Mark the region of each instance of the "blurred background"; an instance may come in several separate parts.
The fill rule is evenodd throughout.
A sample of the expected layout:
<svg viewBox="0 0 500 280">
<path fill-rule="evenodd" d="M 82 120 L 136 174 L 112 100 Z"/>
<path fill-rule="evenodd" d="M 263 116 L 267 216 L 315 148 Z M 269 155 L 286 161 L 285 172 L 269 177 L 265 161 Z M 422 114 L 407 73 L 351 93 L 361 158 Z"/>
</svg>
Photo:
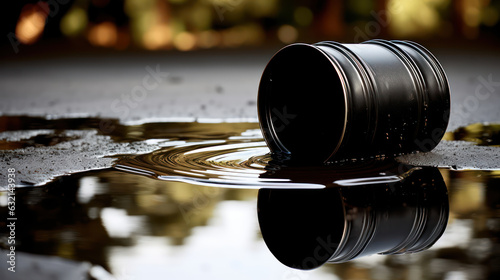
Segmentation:
<svg viewBox="0 0 500 280">
<path fill-rule="evenodd" d="M 4 1 L 1 29 L 3 35 L 2 46 L 4 56 L 17 53 L 22 49 L 38 49 L 45 47 L 51 50 L 72 51 L 83 49 L 105 48 L 116 50 L 173 50 L 188 51 L 200 49 L 250 47 L 261 47 L 292 43 L 298 41 L 311 43 L 323 40 L 334 40 L 344 42 L 358 42 L 373 38 L 401 38 L 440 44 L 476 44 L 497 45 L 500 41 L 500 0 L 354 0 L 350 1 L 316 0 L 309 1 L 249 0 L 68 0 L 30 1 Z"/>
</svg>

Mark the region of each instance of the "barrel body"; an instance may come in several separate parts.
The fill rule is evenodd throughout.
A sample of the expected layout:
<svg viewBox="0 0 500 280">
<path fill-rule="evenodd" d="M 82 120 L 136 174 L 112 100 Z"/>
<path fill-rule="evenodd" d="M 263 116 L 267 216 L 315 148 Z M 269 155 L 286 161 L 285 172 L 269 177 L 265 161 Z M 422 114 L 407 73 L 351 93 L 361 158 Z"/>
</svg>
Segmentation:
<svg viewBox="0 0 500 280">
<path fill-rule="evenodd" d="M 273 153 L 288 156 L 295 159 L 325 162 L 381 156 L 392 156 L 419 151 L 431 151 L 439 142 L 445 133 L 449 118 L 450 106 L 450 92 L 445 72 L 435 57 L 423 47 L 413 42 L 399 41 L 372 40 L 359 44 L 342 44 L 334 42 L 322 42 L 315 44 L 292 44 L 278 51 L 268 64 L 261 78 L 258 101 L 260 124 L 265 140 Z"/>
</svg>

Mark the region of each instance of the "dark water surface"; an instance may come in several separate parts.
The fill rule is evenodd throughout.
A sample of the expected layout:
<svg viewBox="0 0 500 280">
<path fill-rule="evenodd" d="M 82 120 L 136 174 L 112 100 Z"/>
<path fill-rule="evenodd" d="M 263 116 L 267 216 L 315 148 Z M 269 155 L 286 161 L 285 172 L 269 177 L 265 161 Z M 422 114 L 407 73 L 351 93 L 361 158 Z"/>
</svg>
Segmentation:
<svg viewBox="0 0 500 280">
<path fill-rule="evenodd" d="M 500 270 L 500 171 L 462 171 L 403 165 L 389 159 L 335 166 L 300 166 L 278 163 L 272 160 L 255 123 L 162 123 L 124 126 L 110 120 L 111 130 L 98 130 L 103 121 L 96 119 L 50 120 L 33 118 L 12 118 L 1 127 L 0 131 L 52 130 L 29 138 L 0 142 L 1 149 L 6 150 L 40 146 L 57 148 L 58 144 L 73 140 L 58 136 L 64 129 L 97 130 L 101 134 L 110 136 L 116 142 L 145 141 L 159 145 L 154 152 L 141 155 L 118 155 L 115 167 L 63 176 L 43 186 L 16 188 L 16 251 L 91 264 L 90 275 L 98 279 L 106 279 L 102 267 L 117 279 L 424 279 L 499 279 Z M 498 145 L 498 130 L 483 125 L 483 132 L 477 127 L 468 127 L 447 135 L 448 139 L 464 139 L 486 145 Z M 0 247 L 5 250 L 9 249 L 7 223 L 7 192 L 2 191 L 0 197 Z M 31 276 L 43 279 L 59 278 L 40 276 L 54 265 L 45 258 Z M 329 255 L 339 254 L 346 251 L 341 263 L 321 265 Z M 18 279 L 7 271 L 7 265 L 0 265 L 0 279 Z M 313 270 L 295 270 L 284 265 L 302 268 L 320 267 Z M 322 246 L 321 235 L 331 246 Z M 24 263 L 19 262 L 17 269 L 22 272 Z M 370 255 L 382 251 L 391 255 Z M 2 250 L 2 263 L 7 252 Z M 392 255 L 416 251 L 412 254 Z"/>
</svg>

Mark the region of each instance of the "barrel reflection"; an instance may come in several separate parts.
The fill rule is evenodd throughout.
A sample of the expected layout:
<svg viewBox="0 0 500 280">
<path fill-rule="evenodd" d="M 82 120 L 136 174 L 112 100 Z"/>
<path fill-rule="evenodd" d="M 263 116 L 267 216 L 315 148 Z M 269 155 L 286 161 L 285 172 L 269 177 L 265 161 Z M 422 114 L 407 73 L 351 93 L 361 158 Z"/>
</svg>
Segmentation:
<svg viewBox="0 0 500 280">
<path fill-rule="evenodd" d="M 298 172 L 294 177 L 293 168 L 284 168 L 268 172 L 263 176 L 279 178 L 286 175 L 291 181 L 303 181 L 310 175 L 310 182 L 323 183 L 326 187 L 322 189 L 260 189 L 258 197 L 258 218 L 264 240 L 269 249 L 279 261 L 290 267 L 301 269 L 313 269 L 327 262 L 340 263 L 371 254 L 401 254 L 419 252 L 432 246 L 444 232 L 447 223 L 449 210 L 447 188 L 438 169 L 429 167 L 419 168 L 403 168 L 395 163 L 385 163 L 381 166 L 392 172 L 380 172 L 381 167 L 375 168 L 376 174 L 372 171 L 359 172 L 360 169 L 351 167 L 310 169 L 307 174 Z"/>
</svg>

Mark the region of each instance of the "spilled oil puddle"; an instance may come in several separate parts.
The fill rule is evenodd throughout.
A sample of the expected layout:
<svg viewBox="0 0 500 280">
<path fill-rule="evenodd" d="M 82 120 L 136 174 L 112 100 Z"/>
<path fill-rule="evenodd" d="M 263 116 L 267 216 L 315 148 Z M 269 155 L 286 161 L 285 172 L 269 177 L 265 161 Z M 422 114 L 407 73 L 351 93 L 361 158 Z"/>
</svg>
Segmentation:
<svg viewBox="0 0 500 280">
<path fill-rule="evenodd" d="M 222 139 L 232 136 L 237 136 L 249 129 L 258 129 L 258 123 L 208 123 L 186 122 L 156 123 L 148 123 L 136 125 L 125 125 L 121 124 L 115 119 L 83 118 L 57 119 L 49 119 L 36 117 L 14 116 L 0 116 L 0 133 L 5 132 L 25 131 L 48 130 L 53 130 L 56 134 L 66 130 L 95 130 L 101 135 L 106 135 L 112 138 L 116 142 L 127 142 L 154 139 Z"/>
<path fill-rule="evenodd" d="M 357 176 L 369 176 L 365 173 L 369 170 L 379 170 L 379 173 L 370 172 L 373 180 L 389 180 L 384 176 L 389 172 L 383 168 L 390 159 L 378 159 L 368 160 L 360 164 L 349 162 L 343 165 L 323 166 L 300 166 L 296 168 L 290 168 L 272 160 L 259 129 L 255 128 L 247 130 L 238 136 L 231 136 L 224 138 L 198 141 L 192 140 L 162 143 L 165 147 L 149 154 L 129 157 L 122 157 L 117 163 L 115 167 L 120 170 L 148 176 L 155 179 L 187 182 L 209 186 L 255 188 L 291 187 L 318 188 L 337 184 L 335 178 L 330 178 L 330 174 L 344 174 L 348 171 L 355 171 L 351 176 L 353 180 Z M 489 165 L 488 161 L 497 162 L 491 155 L 490 147 L 484 149 L 470 144 L 474 143 L 485 146 L 498 146 L 500 131 L 500 125 L 474 124 L 446 134 L 446 140 L 435 150 L 439 153 L 412 155 L 406 155 L 400 158 L 411 158 L 400 162 L 402 166 L 436 166 L 455 169 L 477 169 L 496 170 L 500 169 L 499 163 Z M 297 180 L 297 174 L 302 174 L 302 180 Z M 452 140 L 464 140 L 469 142 L 457 142 Z"/>
<path fill-rule="evenodd" d="M 391 275 L 402 275 L 401 279 L 410 279 L 418 272 L 421 278 L 440 279 L 458 277 L 469 279 L 497 279 L 499 274 L 500 194 L 500 175 L 498 171 L 456 171 L 444 168 L 414 166 L 388 159 L 336 166 L 298 166 L 278 164 L 270 158 L 256 123 L 223 123 L 213 124 L 183 123 L 157 123 L 126 126 L 110 120 L 107 131 L 100 130 L 102 119 L 47 120 L 34 118 L 0 117 L 0 132 L 7 146 L 17 143 L 23 148 L 9 146 L 1 154 L 12 157 L 31 152 L 35 161 L 40 150 L 46 149 L 50 157 L 68 157 L 67 166 L 74 167 L 74 156 L 88 156 L 107 145 L 120 145 L 121 149 L 106 150 L 96 158 L 110 160 L 108 168 L 64 176 L 42 186 L 16 189 L 16 251 L 25 261 L 19 269 L 26 272 L 26 280 L 45 274 L 62 275 L 70 270 L 55 270 L 50 258 L 44 258 L 29 270 L 24 270 L 32 259 L 28 253 L 91 264 L 103 268 L 118 279 L 233 279 L 245 274 L 251 279 L 293 279 L 342 278 L 389 279 Z M 455 139 L 484 139 L 478 144 L 494 146 L 496 142 L 485 139 L 496 132 L 454 133 Z M 0 246 L 3 258 L 10 249 L 8 229 L 4 218 L 0 223 Z M 323 264 L 328 258 L 345 263 L 327 264 L 308 272 L 289 269 L 275 259 L 293 267 L 310 268 Z M 8 217 L 8 194 L 0 191 L 0 216 Z M 92 138 L 70 131 L 91 132 L 108 140 L 91 145 Z M 411 255 L 374 255 L 361 258 L 355 256 L 379 253 L 401 253 L 422 251 Z M 130 148 L 135 145 L 148 145 L 140 155 Z M 44 168 L 57 168 L 45 159 Z M 91 279 L 87 274 L 81 276 L 67 279 Z M 98 273 L 92 270 L 88 273 L 99 280 Z M 73 149 L 81 149 L 82 153 L 72 154 Z"/>
<path fill-rule="evenodd" d="M 500 146 L 500 124 L 488 124 L 476 123 L 463 127 L 459 128 L 452 132 L 447 133 L 444 139 L 451 140 L 461 140 L 473 142 L 479 145 L 492 146 Z"/>
<path fill-rule="evenodd" d="M 300 255 L 301 244 L 307 244 L 312 232 L 338 227 L 342 218 L 337 210 L 340 197 L 335 188 L 317 189 L 265 189 L 261 191 L 245 189 L 204 187 L 180 182 L 155 180 L 111 169 L 64 176 L 42 187 L 21 188 L 16 191 L 16 249 L 19 256 L 25 253 L 47 256 L 57 256 L 61 263 L 70 260 L 101 267 L 119 279 L 197 279 L 233 279 L 238 275 L 245 275 L 250 279 L 284 279 L 295 277 L 310 279 L 348 278 L 362 274 L 364 279 L 380 279 L 380 275 L 402 275 L 400 279 L 411 279 L 416 271 L 422 275 L 434 275 L 437 280 L 456 275 L 469 279 L 497 279 L 499 263 L 500 205 L 500 175 L 494 172 L 441 170 L 437 173 L 425 174 L 411 173 L 406 184 L 419 186 L 419 179 L 428 184 L 427 190 L 414 189 L 409 192 L 389 182 L 381 182 L 372 187 L 365 182 L 351 182 L 342 188 L 348 212 L 353 222 L 372 213 L 379 217 L 376 223 L 383 223 L 388 217 L 389 231 L 379 231 L 376 238 L 391 237 L 384 243 L 402 240 L 399 232 L 412 228 L 411 218 L 407 224 L 398 213 L 409 215 L 419 203 L 429 204 L 421 209 L 431 210 L 443 199 L 449 203 L 448 222 L 443 234 L 430 249 L 413 255 L 373 255 L 338 264 L 327 264 L 311 271 L 290 270 L 275 259 L 262 237 L 278 243 L 272 247 L 273 251 L 292 252 L 294 256 Z M 19 270 L 29 267 L 34 272 L 25 279 L 40 279 L 35 273 L 45 273 L 53 267 L 52 258 L 43 258 L 35 267 L 29 266 L 29 254 Z M 269 224 L 276 234 L 269 236 L 269 232 L 261 233 L 256 208 L 256 196 L 263 211 L 259 215 L 269 215 L 271 219 L 281 216 L 278 223 Z M 312 266 L 324 261 L 325 251 L 322 246 L 316 257 L 312 246 L 312 254 L 297 263 Z M 4 250 L 9 249 L 7 228 L 3 219 L 0 223 L 0 247 Z M 446 183 L 447 195 L 443 198 L 442 189 L 429 189 L 435 176 L 442 177 L 439 184 Z M 5 192 L 0 192 L 0 217 L 6 217 L 8 213 Z M 70 270 L 54 270 L 51 275 L 66 275 Z M 305 173 L 295 175 L 296 180 L 305 180 Z M 429 202 L 418 199 L 432 193 Z M 444 225 L 437 221 L 437 235 Z M 281 212 L 269 214 L 269 206 Z M 334 241 L 326 235 L 323 240 L 329 244 Z M 67 277 L 63 279 L 90 279 L 85 275 L 80 278 Z M 387 194 L 385 185 L 395 187 Z M 389 209 L 403 209 L 395 214 Z"/>
<path fill-rule="evenodd" d="M 152 123 L 137 125 L 123 125 L 114 120 L 102 120 L 95 118 L 82 118 L 49 120 L 41 118 L 23 117 L 12 117 L 2 116 L 0 120 L 0 147 L 3 151 L 0 160 L 1 165 L 11 166 L 16 169 L 17 186 L 26 185 L 42 185 L 60 176 L 85 171 L 112 167 L 118 158 L 128 155 L 138 155 L 152 152 L 162 147 L 194 142 L 213 143 L 227 140 L 232 137 L 245 137 L 245 132 L 258 129 L 258 123 Z M 0 173 L 0 187 L 5 186 L 2 182 L 7 182 L 6 174 Z M 116 155 L 120 157 L 110 158 Z"/>
<path fill-rule="evenodd" d="M 416 167 L 398 163 L 392 159 L 382 159 L 359 162 L 351 162 L 340 165 L 303 166 L 287 165 L 273 161 L 265 144 L 258 135 L 253 136 L 251 132 L 249 136 L 240 137 L 236 140 L 177 143 L 172 143 L 172 147 L 163 148 L 150 154 L 128 157 L 122 157 L 114 167 L 119 170 L 147 176 L 151 178 L 167 181 L 176 181 L 190 183 L 198 185 L 232 188 L 309 188 L 313 189 L 338 186 L 389 182 L 393 182 L 410 174 Z"/>
<path fill-rule="evenodd" d="M 0 120 L 0 147 L 4 152 L 3 163 L 16 166 L 19 178 L 28 185 L 40 185 L 61 175 L 93 169 L 100 169 L 113 166 L 120 170 L 147 176 L 154 179 L 179 181 L 212 186 L 253 188 L 272 187 L 297 187 L 314 188 L 323 187 L 330 182 L 318 182 L 313 179 L 299 181 L 288 178 L 268 176 L 270 171 L 278 168 L 282 165 L 271 162 L 257 123 L 149 123 L 137 125 L 124 125 L 114 120 L 104 120 L 96 118 L 49 119 L 26 117 L 12 117 L 2 116 Z M 402 164 L 416 166 L 434 166 L 458 169 L 500 170 L 500 154 L 495 146 L 498 140 L 499 125 L 485 125 L 475 124 L 447 134 L 447 140 L 467 140 L 476 142 L 454 141 L 443 141 L 433 152 L 402 156 L 397 159 Z M 318 167 L 329 173 L 334 168 Z M 299 174 L 305 167 L 293 171 Z M 4 180 L 4 175 L 0 174 L 0 180 Z M 315 166 L 310 168 L 319 169 Z"/>
<path fill-rule="evenodd" d="M 120 159 L 115 166 L 117 169 L 145 175 L 163 180 L 170 180 L 210 186 L 229 187 L 259 187 L 272 185 L 279 186 L 287 186 L 288 180 L 268 180 L 264 178 L 260 178 L 260 174 L 265 173 L 265 169 L 270 159 L 269 151 L 262 139 L 255 140 L 249 139 L 241 140 L 218 140 L 199 142 L 180 143 L 172 147 L 162 149 L 146 155 Z"/>
</svg>

